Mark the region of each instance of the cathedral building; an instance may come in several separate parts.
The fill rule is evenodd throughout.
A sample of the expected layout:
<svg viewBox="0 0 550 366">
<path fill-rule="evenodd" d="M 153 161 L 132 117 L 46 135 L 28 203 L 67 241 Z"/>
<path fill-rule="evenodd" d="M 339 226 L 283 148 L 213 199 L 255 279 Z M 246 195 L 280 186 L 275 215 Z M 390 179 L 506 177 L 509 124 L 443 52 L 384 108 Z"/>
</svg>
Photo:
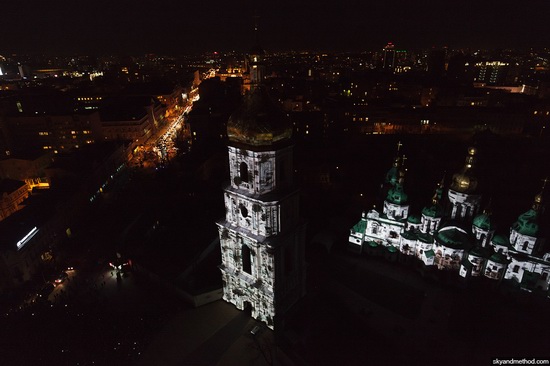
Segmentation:
<svg viewBox="0 0 550 366">
<path fill-rule="evenodd" d="M 510 227 L 508 235 L 496 234 L 489 208 L 480 213 L 481 195 L 478 189 L 478 181 L 475 172 L 477 150 L 469 147 L 464 166 L 461 171 L 453 175 L 451 184 L 447 191 L 447 198 L 443 204 L 444 181 L 438 184 L 430 204 L 423 208 L 420 217 L 409 213 L 408 196 L 404 190 L 405 170 L 403 166 L 405 158 L 399 155 L 399 143 L 397 156 L 385 179 L 386 192 L 382 213 L 375 209 L 363 213 L 361 219 L 350 231 L 347 248 L 354 253 L 371 255 L 400 256 L 406 260 L 415 258 L 426 267 L 453 272 L 467 281 L 477 277 L 496 281 L 509 280 L 523 290 L 531 291 L 535 290 L 549 292 L 550 278 L 550 253 L 544 253 L 544 240 L 540 234 L 540 217 L 542 213 L 544 186 L 541 193 L 535 196 L 532 208 L 518 217 L 517 221 Z"/>
<path fill-rule="evenodd" d="M 263 66 L 261 60 L 262 52 L 256 52 L 249 65 L 256 70 L 251 72 L 250 89 L 245 92 L 243 103 L 230 117 L 227 126 L 230 182 L 224 192 L 226 216 L 217 223 L 219 231 L 222 260 L 220 267 L 223 280 L 223 299 L 235 305 L 238 309 L 250 311 L 252 317 L 265 323 L 273 330 L 283 323 L 283 314 L 299 299 L 305 294 L 305 260 L 304 256 L 305 226 L 299 215 L 299 193 L 294 183 L 292 128 L 290 120 L 280 107 L 271 100 L 266 89 L 262 84 Z"/>
</svg>

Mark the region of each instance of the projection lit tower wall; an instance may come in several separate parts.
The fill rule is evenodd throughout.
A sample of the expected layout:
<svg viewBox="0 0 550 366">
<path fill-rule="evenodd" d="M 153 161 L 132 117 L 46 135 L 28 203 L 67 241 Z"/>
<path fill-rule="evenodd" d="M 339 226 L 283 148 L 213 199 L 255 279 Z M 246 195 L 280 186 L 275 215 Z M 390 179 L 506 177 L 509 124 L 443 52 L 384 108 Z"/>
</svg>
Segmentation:
<svg viewBox="0 0 550 366">
<path fill-rule="evenodd" d="M 291 141 L 292 127 L 287 115 L 269 98 L 266 89 L 255 79 L 251 91 L 245 94 L 243 104 L 230 118 L 228 123 L 230 182 L 224 193 L 226 213 L 225 219 L 218 222 L 222 260 L 220 267 L 223 279 L 223 299 L 233 304 L 240 310 L 249 309 L 253 318 L 264 322 L 272 329 L 281 325 L 283 315 L 305 292 L 305 274 L 304 251 L 305 227 L 299 216 L 299 196 L 293 180 L 293 147 Z"/>
</svg>

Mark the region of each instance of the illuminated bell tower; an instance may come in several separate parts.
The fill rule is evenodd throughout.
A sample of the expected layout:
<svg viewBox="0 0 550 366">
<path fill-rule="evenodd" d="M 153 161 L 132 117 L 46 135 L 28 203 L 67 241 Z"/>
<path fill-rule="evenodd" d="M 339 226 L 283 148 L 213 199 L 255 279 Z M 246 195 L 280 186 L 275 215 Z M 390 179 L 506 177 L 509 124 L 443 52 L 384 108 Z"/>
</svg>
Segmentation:
<svg viewBox="0 0 550 366">
<path fill-rule="evenodd" d="M 461 172 L 453 175 L 451 186 L 448 191 L 448 197 L 452 206 L 451 211 L 451 219 L 464 220 L 471 220 L 477 213 L 479 209 L 481 199 L 481 195 L 478 194 L 477 188 L 478 182 L 476 177 L 473 173 L 475 162 L 475 156 L 477 151 L 474 147 L 469 147 L 464 167 Z"/>
<path fill-rule="evenodd" d="M 245 94 L 243 104 L 230 118 L 227 125 L 230 180 L 224 194 L 226 213 L 225 218 L 217 223 L 219 231 L 222 256 L 221 270 L 223 281 L 223 299 L 235 305 L 238 309 L 251 311 L 252 317 L 266 323 L 272 330 L 281 324 L 283 314 L 300 298 L 305 294 L 305 265 L 304 252 L 305 226 L 299 218 L 299 196 L 293 180 L 293 146 L 291 141 L 292 127 L 287 115 L 271 101 L 264 87 L 258 83 L 252 90 Z"/>
<path fill-rule="evenodd" d="M 255 17 L 255 26 L 254 30 L 255 36 L 255 44 L 248 53 L 245 60 L 246 64 L 247 71 L 249 75 L 249 79 L 245 80 L 244 87 L 245 92 L 251 90 L 258 85 L 261 84 L 264 79 L 265 75 L 265 64 L 264 62 L 265 52 L 259 44 L 258 27 L 258 17 Z"/>
</svg>

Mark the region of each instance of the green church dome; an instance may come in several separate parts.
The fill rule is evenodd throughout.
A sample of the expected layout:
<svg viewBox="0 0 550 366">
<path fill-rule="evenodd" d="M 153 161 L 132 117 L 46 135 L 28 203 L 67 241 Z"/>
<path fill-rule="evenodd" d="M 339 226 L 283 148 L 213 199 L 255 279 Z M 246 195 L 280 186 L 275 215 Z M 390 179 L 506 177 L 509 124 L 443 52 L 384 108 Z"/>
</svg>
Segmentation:
<svg viewBox="0 0 550 366">
<path fill-rule="evenodd" d="M 442 206 L 438 203 L 436 203 L 429 207 L 425 207 L 422 211 L 422 214 L 429 217 L 438 218 L 443 217 L 444 210 L 443 210 Z"/>
<path fill-rule="evenodd" d="M 467 234 L 462 230 L 455 226 L 448 226 L 439 230 L 436 236 L 436 241 L 447 247 L 458 249 L 463 249 L 467 248 L 471 246 L 471 241 Z"/>
<path fill-rule="evenodd" d="M 386 200 L 394 204 L 401 205 L 405 204 L 406 203 L 408 199 L 408 195 L 404 192 L 403 187 L 400 183 L 389 189 L 386 199 Z"/>
<path fill-rule="evenodd" d="M 505 246 L 509 247 L 510 245 L 508 238 L 503 235 L 498 234 L 493 237 L 491 241 L 493 245 Z"/>
<path fill-rule="evenodd" d="M 486 213 L 482 213 L 474 218 L 473 223 L 473 225 L 482 230 L 488 231 L 493 229 L 494 228 L 489 215 Z"/>
<path fill-rule="evenodd" d="M 402 181 L 404 177 L 404 173 L 402 169 L 401 168 L 400 158 L 396 158 L 394 164 L 387 173 L 385 179 L 386 183 L 388 183 L 394 186 L 402 182 Z"/>
<path fill-rule="evenodd" d="M 520 234 L 529 236 L 534 237 L 538 234 L 539 230 L 539 226 L 537 222 L 538 220 L 538 213 L 534 209 L 530 209 L 530 210 L 519 216 L 517 221 L 511 227 Z"/>
<path fill-rule="evenodd" d="M 421 222 L 421 220 L 419 216 L 417 215 L 409 215 L 407 219 L 407 223 L 408 222 L 412 224 L 420 224 Z"/>
</svg>

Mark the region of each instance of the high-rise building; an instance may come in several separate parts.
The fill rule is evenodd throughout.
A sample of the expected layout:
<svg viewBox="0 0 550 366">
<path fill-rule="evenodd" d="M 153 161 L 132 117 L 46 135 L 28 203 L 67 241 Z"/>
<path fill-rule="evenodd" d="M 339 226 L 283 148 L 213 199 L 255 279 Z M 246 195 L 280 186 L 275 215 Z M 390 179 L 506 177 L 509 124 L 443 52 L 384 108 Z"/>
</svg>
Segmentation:
<svg viewBox="0 0 550 366">
<path fill-rule="evenodd" d="M 383 70 L 391 72 L 393 72 L 395 68 L 396 64 L 396 55 L 395 46 L 390 41 L 383 49 L 383 61 L 382 66 Z"/>
</svg>

